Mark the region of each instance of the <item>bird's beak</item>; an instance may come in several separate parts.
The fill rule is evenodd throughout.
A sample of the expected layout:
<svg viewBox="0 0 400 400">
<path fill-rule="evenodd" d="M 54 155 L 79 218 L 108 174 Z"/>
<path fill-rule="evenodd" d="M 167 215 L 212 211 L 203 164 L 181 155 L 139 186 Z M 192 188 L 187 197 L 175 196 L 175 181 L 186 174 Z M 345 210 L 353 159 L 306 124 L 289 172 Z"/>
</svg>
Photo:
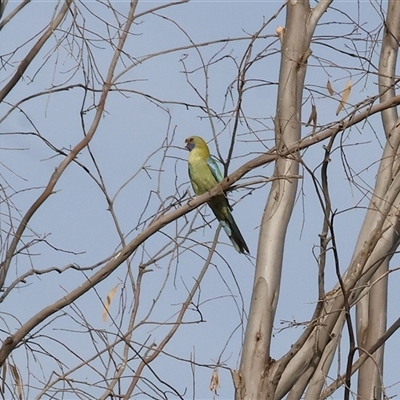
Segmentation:
<svg viewBox="0 0 400 400">
<path fill-rule="evenodd" d="M 186 141 L 185 142 L 185 148 L 189 151 L 190 151 L 194 148 L 194 144 L 192 142 Z"/>
</svg>

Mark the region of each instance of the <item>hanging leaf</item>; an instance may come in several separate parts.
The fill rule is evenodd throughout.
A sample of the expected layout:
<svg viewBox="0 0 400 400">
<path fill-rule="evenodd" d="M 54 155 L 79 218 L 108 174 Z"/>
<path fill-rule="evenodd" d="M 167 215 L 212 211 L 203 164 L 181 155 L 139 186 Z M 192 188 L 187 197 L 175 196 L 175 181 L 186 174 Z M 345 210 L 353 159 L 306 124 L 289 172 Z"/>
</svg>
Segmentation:
<svg viewBox="0 0 400 400">
<path fill-rule="evenodd" d="M 330 94 L 331 95 L 332 95 L 336 92 L 333 89 L 332 85 L 331 84 L 330 80 L 328 80 L 327 83 L 326 88 L 327 86 L 327 89 Z"/>
<path fill-rule="evenodd" d="M 22 384 L 21 380 L 20 375 L 17 368 L 14 365 L 10 364 L 9 365 L 10 369 L 14 380 L 15 386 L 17 392 L 18 398 L 18 400 L 22 400 L 23 398 L 22 388 Z"/>
<path fill-rule="evenodd" d="M 313 133 L 317 124 L 317 110 L 315 105 L 313 104 L 312 103 L 310 116 L 307 123 L 306 122 L 306 126 L 312 126 L 313 128 Z"/>
<path fill-rule="evenodd" d="M 218 394 L 217 391 L 219 388 L 220 387 L 219 382 L 219 377 L 218 370 L 219 369 L 215 368 L 211 377 L 209 389 L 216 395 Z"/>
<path fill-rule="evenodd" d="M 350 94 L 352 86 L 352 83 L 351 78 L 346 84 L 346 85 L 342 93 L 342 97 L 339 104 L 338 108 L 336 112 L 336 115 L 338 115 L 343 108 L 345 104 L 346 104 Z"/>
<path fill-rule="evenodd" d="M 108 294 L 104 303 L 103 313 L 102 318 L 104 323 L 107 322 L 107 319 L 109 311 L 110 306 L 113 299 L 115 295 L 119 285 L 116 285 L 116 286 L 112 288 Z"/>
</svg>

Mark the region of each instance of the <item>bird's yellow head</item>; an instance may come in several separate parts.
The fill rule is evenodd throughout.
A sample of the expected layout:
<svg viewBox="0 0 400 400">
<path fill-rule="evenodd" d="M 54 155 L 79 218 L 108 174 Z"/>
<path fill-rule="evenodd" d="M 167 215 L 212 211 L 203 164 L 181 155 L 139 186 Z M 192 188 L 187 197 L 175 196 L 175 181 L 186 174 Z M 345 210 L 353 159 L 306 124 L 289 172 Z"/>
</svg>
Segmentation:
<svg viewBox="0 0 400 400">
<path fill-rule="evenodd" d="M 209 151 L 208 147 L 206 143 L 201 137 L 197 136 L 191 136 L 185 139 L 185 146 L 190 152 L 194 149 L 199 150 L 207 154 L 208 155 L 210 154 Z"/>
</svg>

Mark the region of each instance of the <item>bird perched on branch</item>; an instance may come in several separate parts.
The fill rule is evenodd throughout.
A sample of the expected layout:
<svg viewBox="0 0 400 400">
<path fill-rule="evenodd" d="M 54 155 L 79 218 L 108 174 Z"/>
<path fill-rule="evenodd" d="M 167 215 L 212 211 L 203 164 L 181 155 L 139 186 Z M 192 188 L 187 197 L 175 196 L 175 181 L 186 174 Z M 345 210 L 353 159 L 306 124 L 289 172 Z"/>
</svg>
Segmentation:
<svg viewBox="0 0 400 400">
<path fill-rule="evenodd" d="M 223 180 L 223 176 L 220 171 L 217 164 L 211 156 L 209 149 L 205 141 L 200 136 L 190 136 L 185 141 L 185 146 L 190 152 L 188 160 L 188 170 L 190 179 L 194 192 L 198 195 L 206 193 Z M 231 213 L 232 208 L 229 204 L 225 194 L 221 194 L 214 197 L 208 201 L 208 204 L 228 236 L 236 250 L 240 253 L 249 253 L 248 247 Z"/>
</svg>

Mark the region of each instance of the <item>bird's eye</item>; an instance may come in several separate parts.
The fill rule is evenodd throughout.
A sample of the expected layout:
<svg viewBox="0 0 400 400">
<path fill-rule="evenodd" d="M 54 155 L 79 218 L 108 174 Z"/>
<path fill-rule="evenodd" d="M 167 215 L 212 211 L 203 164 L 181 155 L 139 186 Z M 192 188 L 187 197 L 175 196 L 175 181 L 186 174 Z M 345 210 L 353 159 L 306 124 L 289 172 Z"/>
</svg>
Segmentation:
<svg viewBox="0 0 400 400">
<path fill-rule="evenodd" d="M 191 138 L 188 140 L 192 142 L 193 140 L 193 138 Z"/>
</svg>

